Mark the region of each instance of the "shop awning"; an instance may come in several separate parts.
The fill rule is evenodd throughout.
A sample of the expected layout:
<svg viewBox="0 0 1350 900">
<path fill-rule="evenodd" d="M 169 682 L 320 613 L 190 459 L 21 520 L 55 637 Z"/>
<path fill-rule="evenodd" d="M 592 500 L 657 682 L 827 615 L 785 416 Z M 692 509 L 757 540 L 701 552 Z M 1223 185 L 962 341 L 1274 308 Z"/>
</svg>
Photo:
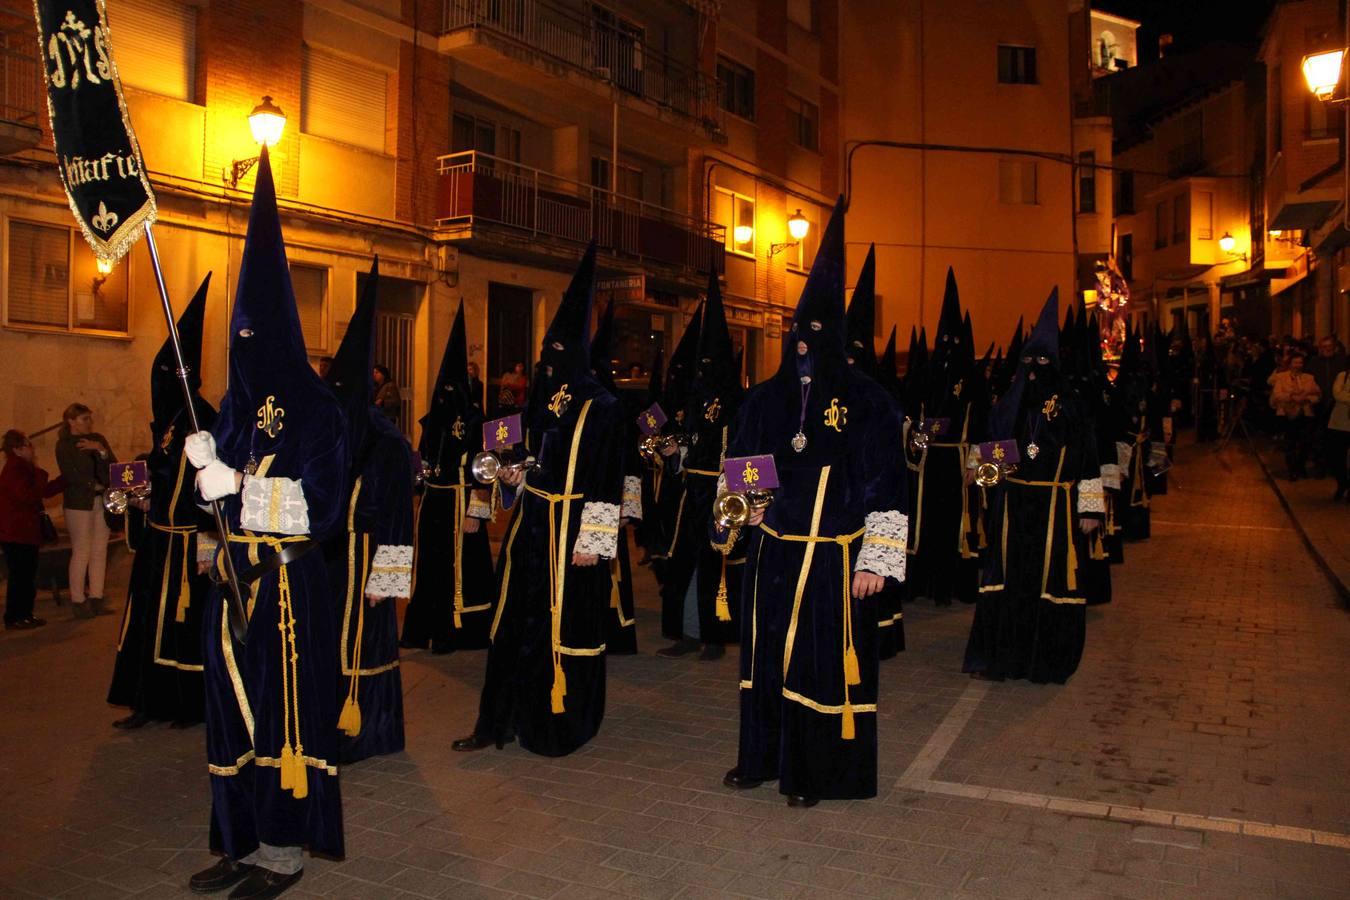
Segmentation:
<svg viewBox="0 0 1350 900">
<path fill-rule="evenodd" d="M 1288 203 L 1283 206 L 1268 227 L 1272 231 L 1298 230 L 1309 231 L 1316 229 L 1338 205 L 1338 201 L 1310 201 L 1298 203 Z"/>
</svg>

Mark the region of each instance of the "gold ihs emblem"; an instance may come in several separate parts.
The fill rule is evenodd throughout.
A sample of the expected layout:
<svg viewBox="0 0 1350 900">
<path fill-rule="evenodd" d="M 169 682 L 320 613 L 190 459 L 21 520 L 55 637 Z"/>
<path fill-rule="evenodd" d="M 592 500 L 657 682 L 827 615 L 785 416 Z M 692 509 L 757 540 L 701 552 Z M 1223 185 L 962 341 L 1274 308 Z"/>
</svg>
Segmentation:
<svg viewBox="0 0 1350 900">
<path fill-rule="evenodd" d="M 744 482 L 747 486 L 751 486 L 757 483 L 760 477 L 758 470 L 751 461 L 747 460 L 742 476 Z"/>
<path fill-rule="evenodd" d="M 1042 412 L 1048 421 L 1053 419 L 1059 412 L 1058 399 L 1058 395 L 1054 394 L 1045 402 L 1042 408 Z"/>
<path fill-rule="evenodd" d="M 958 380 L 955 384 L 953 388 L 953 397 L 959 398 L 963 389 L 963 380 Z"/>
<path fill-rule="evenodd" d="M 837 397 L 831 399 L 830 406 L 825 409 L 824 414 L 824 424 L 828 427 L 832 428 L 837 432 L 841 432 L 843 425 L 847 424 L 847 415 L 848 407 L 840 405 Z"/>
<path fill-rule="evenodd" d="M 706 421 L 711 422 L 716 422 L 721 412 L 720 398 L 714 398 L 705 408 L 704 416 Z"/>
<path fill-rule="evenodd" d="M 452 425 L 450 431 L 451 435 L 458 440 L 463 440 L 465 433 L 465 427 L 462 418 L 457 416 Z"/>
<path fill-rule="evenodd" d="M 175 433 L 175 426 L 170 425 L 165 431 L 160 441 L 159 446 L 162 451 L 167 452 L 172 444 Z"/>
<path fill-rule="evenodd" d="M 555 416 L 561 418 L 573 396 L 567 393 L 568 384 L 563 384 L 553 396 L 549 403 L 548 408 Z"/>
<path fill-rule="evenodd" d="M 264 432 L 270 438 L 275 439 L 284 426 L 282 420 L 286 414 L 284 408 L 275 404 L 275 395 L 269 395 L 266 399 L 264 405 L 257 410 L 258 419 L 256 427 Z"/>
<path fill-rule="evenodd" d="M 134 475 L 132 469 L 129 467 L 122 469 L 121 480 L 124 485 L 130 485 L 134 480 Z"/>
<path fill-rule="evenodd" d="M 498 444 L 504 444 L 509 436 L 510 431 L 505 421 L 500 421 L 496 429 L 495 436 Z"/>
</svg>

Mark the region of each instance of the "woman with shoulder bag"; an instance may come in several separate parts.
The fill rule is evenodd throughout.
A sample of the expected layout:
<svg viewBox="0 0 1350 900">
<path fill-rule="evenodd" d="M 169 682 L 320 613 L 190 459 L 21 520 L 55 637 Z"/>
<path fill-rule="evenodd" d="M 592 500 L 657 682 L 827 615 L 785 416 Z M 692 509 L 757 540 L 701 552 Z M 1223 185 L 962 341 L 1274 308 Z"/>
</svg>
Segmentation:
<svg viewBox="0 0 1350 900">
<path fill-rule="evenodd" d="M 1350 369 L 1345 369 L 1335 376 L 1331 392 L 1333 403 L 1329 416 L 1326 435 L 1332 475 L 1336 478 L 1337 485 L 1333 500 L 1338 501 L 1350 499 L 1350 464 L 1347 460 L 1347 455 L 1350 451 Z"/>
<path fill-rule="evenodd" d="M 103 609 L 103 594 L 107 548 L 110 530 L 104 515 L 103 502 L 109 479 L 109 465 L 116 460 L 105 437 L 93 431 L 93 415 L 89 407 L 75 402 L 65 410 L 56 448 L 57 461 L 66 483 L 63 502 L 66 525 L 72 543 L 69 569 L 69 585 L 75 618 L 87 618 L 110 611 Z"/>
<path fill-rule="evenodd" d="M 17 430 L 8 430 L 3 437 L 2 448 L 6 458 L 0 477 L 0 540 L 8 571 L 8 589 L 4 619 L 6 629 L 29 629 L 45 625 L 45 620 L 33 616 L 39 547 L 50 540 L 43 523 L 49 528 L 51 523 L 43 510 L 43 499 L 59 493 L 64 487 L 64 479 L 49 481 L 48 473 L 34 464 L 34 447 L 24 433 Z"/>
</svg>

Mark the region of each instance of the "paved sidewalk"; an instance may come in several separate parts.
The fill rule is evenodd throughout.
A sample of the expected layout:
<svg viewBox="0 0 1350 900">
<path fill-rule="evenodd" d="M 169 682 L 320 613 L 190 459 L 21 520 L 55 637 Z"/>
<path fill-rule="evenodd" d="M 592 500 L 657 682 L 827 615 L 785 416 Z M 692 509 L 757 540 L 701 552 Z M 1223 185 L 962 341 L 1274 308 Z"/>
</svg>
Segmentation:
<svg viewBox="0 0 1350 900">
<path fill-rule="evenodd" d="M 448 743 L 472 726 L 484 654 L 410 655 L 404 663 L 409 752 L 343 770 L 348 859 L 312 860 L 295 894 L 347 897 L 859 897 L 1350 897 L 1350 730 L 1345 711 L 1350 622 L 1252 458 L 1236 444 L 1219 456 L 1183 447 L 1170 494 L 1156 501 L 1152 542 L 1128 545 L 1111 606 L 1092 610 L 1084 665 L 1066 687 L 974 682 L 958 673 L 971 610 L 917 606 L 906 611 L 908 651 L 882 667 L 880 798 L 793 811 L 769 788 L 734 794 L 719 785 L 736 752 L 735 653 L 716 663 L 659 660 L 655 592 L 645 571 L 639 574 L 641 656 L 609 660 L 609 709 L 599 738 L 568 759 L 543 759 L 514 748 L 467 755 L 449 753 Z M 0 822 L 0 896 L 183 897 L 186 874 L 204 866 L 208 796 L 200 729 L 115 732 L 108 724 L 120 714 L 104 704 L 117 618 L 73 622 L 62 619 L 37 632 L 0 634 Z"/>
</svg>

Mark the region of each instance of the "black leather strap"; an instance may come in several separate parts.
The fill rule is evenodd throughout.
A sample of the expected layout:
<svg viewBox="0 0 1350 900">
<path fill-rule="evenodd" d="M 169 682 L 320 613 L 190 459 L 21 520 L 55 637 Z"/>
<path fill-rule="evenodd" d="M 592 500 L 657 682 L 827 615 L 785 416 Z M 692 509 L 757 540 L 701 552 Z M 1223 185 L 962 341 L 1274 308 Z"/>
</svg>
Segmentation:
<svg viewBox="0 0 1350 900">
<path fill-rule="evenodd" d="M 276 553 L 262 560 L 258 563 L 239 573 L 238 577 L 241 584 L 248 585 L 255 583 L 267 575 L 300 558 L 318 546 L 318 542 L 313 540 L 306 540 L 286 544 Z"/>
</svg>

